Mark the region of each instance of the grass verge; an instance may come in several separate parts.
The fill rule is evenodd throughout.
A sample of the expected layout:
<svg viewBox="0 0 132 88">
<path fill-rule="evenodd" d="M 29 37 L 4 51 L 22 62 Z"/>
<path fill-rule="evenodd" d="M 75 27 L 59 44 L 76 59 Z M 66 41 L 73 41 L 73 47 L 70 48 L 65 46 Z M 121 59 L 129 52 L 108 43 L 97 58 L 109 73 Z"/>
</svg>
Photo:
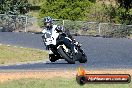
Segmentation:
<svg viewBox="0 0 132 88">
<path fill-rule="evenodd" d="M 63 78 L 57 77 L 59 78 L 45 79 L 22 79 L 10 81 L 3 83 L 0 84 L 0 88 L 81 88 L 79 87 L 84 88 L 132 88 L 132 83 L 126 84 L 86 84 L 82 86 L 81 86 L 78 84 L 77 83 L 75 78 Z"/>
<path fill-rule="evenodd" d="M 13 64 L 23 62 L 34 61 L 46 59 L 48 58 L 48 53 L 45 51 L 40 50 L 36 49 L 26 48 L 21 48 L 12 46 L 0 45 L 0 64 Z"/>
</svg>

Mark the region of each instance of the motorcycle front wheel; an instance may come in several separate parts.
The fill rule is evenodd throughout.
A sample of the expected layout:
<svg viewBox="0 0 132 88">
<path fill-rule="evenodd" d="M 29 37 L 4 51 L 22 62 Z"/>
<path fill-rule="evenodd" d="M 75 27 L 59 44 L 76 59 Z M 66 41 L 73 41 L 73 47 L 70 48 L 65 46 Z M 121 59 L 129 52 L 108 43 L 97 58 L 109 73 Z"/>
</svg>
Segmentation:
<svg viewBox="0 0 132 88">
<path fill-rule="evenodd" d="M 75 64 L 75 60 L 72 58 L 71 57 L 69 53 L 68 55 L 66 51 L 65 53 L 65 51 L 61 45 L 58 49 L 59 54 L 70 64 Z"/>
</svg>

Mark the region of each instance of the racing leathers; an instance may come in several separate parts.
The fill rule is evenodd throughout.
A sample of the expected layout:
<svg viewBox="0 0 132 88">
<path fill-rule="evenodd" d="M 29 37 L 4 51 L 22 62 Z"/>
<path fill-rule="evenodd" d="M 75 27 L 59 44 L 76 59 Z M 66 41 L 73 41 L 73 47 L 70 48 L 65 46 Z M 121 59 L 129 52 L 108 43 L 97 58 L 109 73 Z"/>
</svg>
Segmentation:
<svg viewBox="0 0 132 88">
<path fill-rule="evenodd" d="M 54 25 L 50 28 L 44 28 L 42 32 L 44 34 L 42 36 L 44 44 L 45 44 L 47 50 L 48 48 L 45 43 L 47 36 L 45 36 L 45 33 L 49 33 L 47 34 L 54 36 L 56 39 L 57 36 L 55 32 L 57 31 L 59 33 L 63 35 L 64 36 L 59 37 L 56 41 L 58 45 L 59 42 L 62 42 L 69 48 L 73 51 L 77 52 L 77 51 L 74 46 L 74 43 L 76 43 L 77 43 L 70 33 L 69 30 L 63 30 L 65 29 L 61 26 Z M 74 42 L 73 43 L 70 43 L 69 40 L 70 39 Z M 65 38 L 66 37 L 70 38 L 69 39 Z"/>
</svg>

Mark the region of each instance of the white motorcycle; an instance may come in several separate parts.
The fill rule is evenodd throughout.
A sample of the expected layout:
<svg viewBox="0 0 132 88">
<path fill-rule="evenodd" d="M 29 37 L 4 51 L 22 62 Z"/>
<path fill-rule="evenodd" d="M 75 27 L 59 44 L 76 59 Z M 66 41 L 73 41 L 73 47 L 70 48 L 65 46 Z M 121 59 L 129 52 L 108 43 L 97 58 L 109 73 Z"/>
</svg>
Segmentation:
<svg viewBox="0 0 132 88">
<path fill-rule="evenodd" d="M 44 29 L 42 32 L 44 34 L 42 35 L 43 41 L 49 51 L 49 60 L 52 62 L 54 62 L 58 60 L 59 59 L 64 59 L 70 64 L 75 64 L 75 61 L 80 61 L 78 62 L 83 63 L 87 62 L 87 57 L 81 48 L 81 46 L 77 44 L 74 44 L 74 43 L 71 39 L 67 37 L 65 33 L 59 32 L 55 30 L 49 31 L 50 32 L 46 31 L 46 33 Z"/>
</svg>

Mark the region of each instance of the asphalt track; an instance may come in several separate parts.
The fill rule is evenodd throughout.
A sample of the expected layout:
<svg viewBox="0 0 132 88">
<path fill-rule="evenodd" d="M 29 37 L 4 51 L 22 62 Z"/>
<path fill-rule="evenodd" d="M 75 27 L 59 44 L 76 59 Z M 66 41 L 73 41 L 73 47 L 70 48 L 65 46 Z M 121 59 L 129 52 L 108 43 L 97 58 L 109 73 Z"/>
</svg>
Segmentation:
<svg viewBox="0 0 132 88">
<path fill-rule="evenodd" d="M 60 60 L 54 63 L 49 62 L 47 58 L 47 61 L 38 62 L 34 63 L 26 64 L 13 65 L 7 66 L 0 66 L 0 70 L 41 70 L 60 69 L 64 69 L 62 70 L 69 69 L 75 69 L 79 66 L 82 66 L 87 69 L 117 69 L 124 68 L 122 69 L 128 68 L 132 68 L 132 40 L 130 39 L 120 39 L 108 38 L 94 37 L 76 36 L 75 39 L 81 43 L 82 43 L 82 47 L 88 58 L 88 62 L 84 64 L 80 64 L 79 62 L 76 62 L 76 64 L 67 64 L 67 62 L 63 60 Z M 27 47 L 41 49 L 45 49 L 45 48 L 42 41 L 41 36 L 40 34 L 19 33 L 18 33 L 2 32 L 0 34 L 0 43 L 3 44 L 15 45 L 18 46 Z"/>
</svg>

